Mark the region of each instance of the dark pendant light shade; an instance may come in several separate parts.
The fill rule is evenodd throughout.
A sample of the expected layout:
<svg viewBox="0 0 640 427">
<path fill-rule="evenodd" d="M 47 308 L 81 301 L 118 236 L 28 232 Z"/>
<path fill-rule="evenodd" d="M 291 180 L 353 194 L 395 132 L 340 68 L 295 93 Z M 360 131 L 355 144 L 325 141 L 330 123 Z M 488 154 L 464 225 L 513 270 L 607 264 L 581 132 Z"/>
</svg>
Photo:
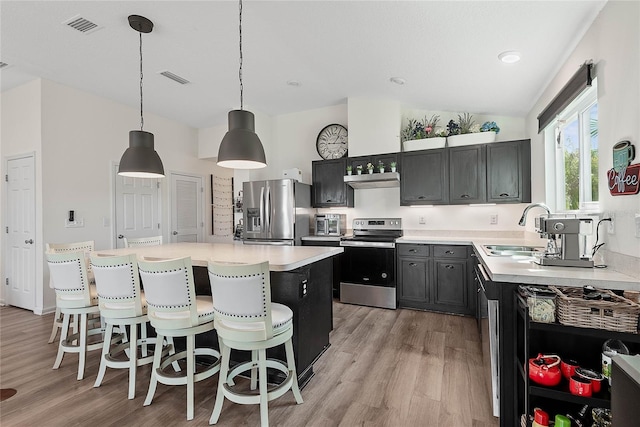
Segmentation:
<svg viewBox="0 0 640 427">
<path fill-rule="evenodd" d="M 142 64 L 142 33 L 150 33 L 153 28 L 153 23 L 145 17 L 131 14 L 128 18 L 130 26 L 140 33 L 140 115 L 141 123 L 140 130 L 133 130 L 129 132 L 129 148 L 126 149 L 120 160 L 118 174 L 124 176 L 138 178 L 162 178 L 165 176 L 162 162 L 158 154 L 154 149 L 154 134 L 142 130 L 144 121 L 143 116 L 143 96 L 142 85 L 143 81 Z"/>
<path fill-rule="evenodd" d="M 158 154 L 154 149 L 154 135 L 150 132 L 133 130 L 129 132 L 129 148 L 126 149 L 120 161 L 118 174 L 124 176 L 142 178 L 161 178 L 165 176 L 162 162 Z"/>
<path fill-rule="evenodd" d="M 256 169 L 266 167 L 266 156 L 261 142 L 258 136 L 255 132 L 255 121 L 254 114 L 245 110 L 233 110 L 228 113 L 228 131 L 223 138 L 219 149 L 217 164 L 222 167 L 240 169 Z"/>
</svg>

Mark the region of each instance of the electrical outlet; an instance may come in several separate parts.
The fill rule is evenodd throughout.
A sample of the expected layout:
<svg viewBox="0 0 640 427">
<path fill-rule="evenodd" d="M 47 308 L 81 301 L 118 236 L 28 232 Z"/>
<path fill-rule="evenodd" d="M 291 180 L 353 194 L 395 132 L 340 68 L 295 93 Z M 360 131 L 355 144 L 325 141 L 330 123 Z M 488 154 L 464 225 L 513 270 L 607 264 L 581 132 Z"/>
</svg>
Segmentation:
<svg viewBox="0 0 640 427">
<path fill-rule="evenodd" d="M 69 221 L 68 217 L 65 221 L 65 228 L 80 228 L 84 227 L 84 222 L 83 218 L 78 218 L 76 217 L 74 221 Z"/>
<path fill-rule="evenodd" d="M 615 214 L 613 213 L 609 213 L 608 216 L 603 217 L 605 218 L 609 218 L 612 220 L 607 222 L 608 228 L 608 234 L 615 234 Z"/>
<path fill-rule="evenodd" d="M 498 214 L 491 214 L 490 217 L 490 224 L 494 225 L 498 223 Z"/>
<path fill-rule="evenodd" d="M 419 224 L 426 224 L 426 221 L 424 216 L 419 216 L 418 221 Z"/>
</svg>

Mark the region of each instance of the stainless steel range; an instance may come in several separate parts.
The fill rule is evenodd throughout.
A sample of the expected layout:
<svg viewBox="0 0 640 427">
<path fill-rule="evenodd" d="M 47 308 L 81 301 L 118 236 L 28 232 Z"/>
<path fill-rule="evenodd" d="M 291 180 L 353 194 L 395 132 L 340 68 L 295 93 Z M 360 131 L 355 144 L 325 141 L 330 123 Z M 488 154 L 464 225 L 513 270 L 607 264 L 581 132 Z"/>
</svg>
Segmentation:
<svg viewBox="0 0 640 427">
<path fill-rule="evenodd" d="M 398 218 L 357 218 L 353 220 L 353 237 L 342 237 L 340 245 L 345 249 L 341 261 L 340 302 L 394 309 L 397 307 L 396 290 L 396 260 L 395 239 L 402 237 L 402 220 Z"/>
</svg>

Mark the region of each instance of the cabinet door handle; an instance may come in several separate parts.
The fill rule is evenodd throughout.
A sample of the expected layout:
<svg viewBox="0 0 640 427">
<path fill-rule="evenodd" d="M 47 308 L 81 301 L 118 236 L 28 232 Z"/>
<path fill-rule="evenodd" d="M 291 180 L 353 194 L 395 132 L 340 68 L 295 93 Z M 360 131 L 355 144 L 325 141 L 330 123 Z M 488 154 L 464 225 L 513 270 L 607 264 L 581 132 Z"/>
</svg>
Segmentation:
<svg viewBox="0 0 640 427">
<path fill-rule="evenodd" d="M 444 252 L 446 253 L 444 254 L 454 254 L 454 251 L 448 250 Z"/>
<path fill-rule="evenodd" d="M 463 194 L 459 197 L 462 198 L 468 198 L 471 197 L 467 194 Z"/>
<path fill-rule="evenodd" d="M 324 202 L 326 203 L 331 203 L 332 201 L 333 200 L 329 199 Z"/>
<path fill-rule="evenodd" d="M 412 262 L 408 264 L 410 265 L 408 266 L 412 267 L 416 267 L 417 265 L 417 264 Z"/>
<path fill-rule="evenodd" d="M 416 249 L 409 249 L 409 252 L 414 253 L 418 252 L 417 251 Z"/>
<path fill-rule="evenodd" d="M 509 194 L 507 193 L 502 193 L 501 192 L 500 197 L 509 197 Z"/>
<path fill-rule="evenodd" d="M 422 200 L 427 198 L 424 196 L 418 196 L 417 199 Z"/>
<path fill-rule="evenodd" d="M 453 269 L 456 268 L 452 265 L 445 265 L 445 268 L 448 269 Z"/>
<path fill-rule="evenodd" d="M 471 253 L 470 256 L 471 257 L 475 257 L 473 258 L 477 257 L 475 253 Z"/>
</svg>

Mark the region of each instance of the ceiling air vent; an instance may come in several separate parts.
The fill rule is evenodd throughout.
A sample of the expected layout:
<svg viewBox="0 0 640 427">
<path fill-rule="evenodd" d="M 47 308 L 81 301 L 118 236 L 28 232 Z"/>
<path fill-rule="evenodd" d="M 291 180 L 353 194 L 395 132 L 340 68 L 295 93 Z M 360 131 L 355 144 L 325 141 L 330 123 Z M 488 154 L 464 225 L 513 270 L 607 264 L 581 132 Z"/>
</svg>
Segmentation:
<svg viewBox="0 0 640 427">
<path fill-rule="evenodd" d="M 180 84 L 187 84 L 191 82 L 169 71 L 162 71 L 158 73 Z"/>
<path fill-rule="evenodd" d="M 9 64 L 0 61 L 0 69 L 4 68 L 9 66 Z"/>
<path fill-rule="evenodd" d="M 77 15 L 63 22 L 63 24 L 80 32 L 84 34 L 88 34 L 96 31 L 101 28 L 98 25 L 91 21 L 78 15 Z"/>
</svg>

